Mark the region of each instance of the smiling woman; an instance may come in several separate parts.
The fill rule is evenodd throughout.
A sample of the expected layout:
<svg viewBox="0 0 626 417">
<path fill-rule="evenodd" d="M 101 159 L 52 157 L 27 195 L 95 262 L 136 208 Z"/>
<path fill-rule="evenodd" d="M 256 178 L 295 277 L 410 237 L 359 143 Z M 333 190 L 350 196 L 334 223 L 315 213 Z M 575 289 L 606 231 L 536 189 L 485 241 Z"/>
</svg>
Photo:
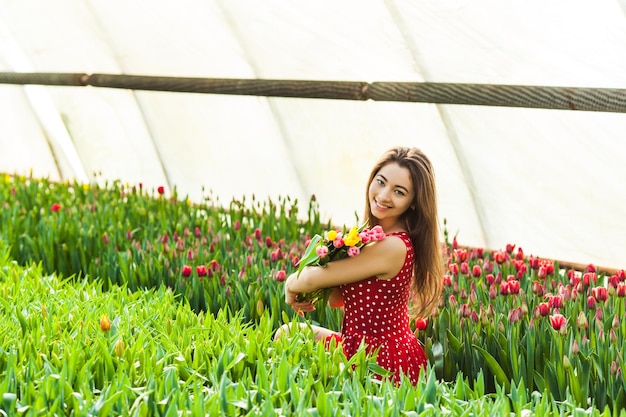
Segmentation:
<svg viewBox="0 0 626 417">
<path fill-rule="evenodd" d="M 329 306 L 345 308 L 342 329 L 338 332 L 313 325 L 316 339 L 325 341 L 329 346 L 331 340 L 339 341 L 346 356 L 352 357 L 363 342 L 370 353 L 377 352 L 377 363 L 391 373 L 391 378 L 399 383 L 405 374 L 415 384 L 421 371 L 427 365 L 427 355 L 410 327 L 409 307 L 413 307 L 417 316 L 426 317 L 435 307 L 442 290 L 442 276 L 440 246 L 437 221 L 436 191 L 432 165 L 424 153 L 416 148 L 396 147 L 387 151 L 373 168 L 367 184 L 365 218 L 369 227 L 382 227 L 387 237 L 363 248 L 360 255 L 329 262 L 324 266 L 309 266 L 290 276 L 285 283 L 285 301 L 299 311 L 309 312 L 315 307 L 309 302 L 299 301 L 298 294 L 332 287 Z M 291 331 L 290 325 L 284 325 L 276 334 L 276 338 Z"/>
</svg>

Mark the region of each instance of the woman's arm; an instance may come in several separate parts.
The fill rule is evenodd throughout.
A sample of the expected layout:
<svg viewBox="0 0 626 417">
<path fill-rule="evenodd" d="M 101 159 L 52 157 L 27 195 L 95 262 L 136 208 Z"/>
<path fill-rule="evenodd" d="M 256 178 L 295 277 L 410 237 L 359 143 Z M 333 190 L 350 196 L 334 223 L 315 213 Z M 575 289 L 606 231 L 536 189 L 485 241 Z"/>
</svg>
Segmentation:
<svg viewBox="0 0 626 417">
<path fill-rule="evenodd" d="M 286 297 L 300 293 L 306 293 L 322 288 L 328 288 L 359 281 L 375 276 L 381 279 L 389 279 L 395 276 L 403 266 L 406 254 L 406 246 L 402 239 L 396 236 L 390 236 L 386 239 L 374 243 L 364 248 L 358 256 L 345 258 L 337 261 L 330 262 L 324 267 L 305 267 L 297 277 L 297 273 L 291 274 L 285 282 Z"/>
</svg>

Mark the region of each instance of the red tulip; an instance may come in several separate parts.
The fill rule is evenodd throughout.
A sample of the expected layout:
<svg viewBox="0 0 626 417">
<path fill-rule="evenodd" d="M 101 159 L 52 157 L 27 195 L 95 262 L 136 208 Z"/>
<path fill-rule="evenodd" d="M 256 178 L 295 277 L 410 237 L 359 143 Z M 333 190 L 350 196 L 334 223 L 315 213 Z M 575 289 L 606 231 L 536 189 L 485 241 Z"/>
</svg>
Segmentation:
<svg viewBox="0 0 626 417">
<path fill-rule="evenodd" d="M 538 297 L 542 297 L 545 292 L 545 288 L 539 281 L 535 280 L 532 285 L 532 293 L 536 295 Z"/>
<path fill-rule="evenodd" d="M 596 305 L 596 300 L 593 296 L 589 296 L 587 299 L 587 305 L 589 309 L 594 309 Z"/>
<path fill-rule="evenodd" d="M 558 313 L 557 313 L 555 314 L 554 314 L 549 317 L 550 321 L 551 324 L 554 330 L 558 331 L 563 334 L 565 334 L 566 330 L 566 324 L 567 320 L 566 319 L 562 314 Z"/>
<path fill-rule="evenodd" d="M 582 279 L 585 286 L 591 286 L 591 285 L 596 283 L 597 279 L 596 275 L 597 274 L 588 272 L 583 274 L 583 278 Z"/>
<path fill-rule="evenodd" d="M 183 277 L 188 277 L 191 275 L 192 271 L 192 267 L 188 265 L 184 265 L 182 268 L 182 269 L 181 273 Z"/>
<path fill-rule="evenodd" d="M 519 294 L 520 290 L 520 282 L 516 280 L 513 280 L 508 282 L 508 290 L 510 294 Z"/>
<path fill-rule="evenodd" d="M 544 317 L 550 314 L 550 306 L 548 303 L 544 302 L 543 302 L 539 304 L 537 308 L 540 316 Z"/>
<path fill-rule="evenodd" d="M 529 264 L 531 268 L 531 269 L 536 270 L 539 268 L 539 259 L 533 256 L 530 256 L 529 259 Z"/>
<path fill-rule="evenodd" d="M 467 259 L 467 250 L 463 249 L 457 249 L 455 250 L 454 251 L 454 257 L 457 263 L 458 262 L 465 262 Z"/>
<path fill-rule="evenodd" d="M 286 277 L 286 271 L 281 269 L 282 270 L 277 271 L 275 279 L 277 279 L 275 280 L 281 282 L 285 281 Z"/>
<path fill-rule="evenodd" d="M 485 278 L 487 285 L 491 285 L 490 286 L 495 282 L 495 278 L 493 274 L 489 273 L 491 274 L 487 274 Z"/>
<path fill-rule="evenodd" d="M 62 206 L 60 204 L 56 203 L 54 203 L 50 208 L 51 211 L 54 212 L 59 212 L 61 210 Z"/>
<path fill-rule="evenodd" d="M 596 301 L 598 301 L 602 302 L 607 300 L 608 296 L 608 291 L 606 287 L 600 286 L 601 287 L 596 287 L 592 288 L 592 294 Z"/>
<path fill-rule="evenodd" d="M 474 265 L 472 269 L 472 273 L 473 277 L 477 278 L 481 276 L 482 274 L 482 268 L 478 265 Z"/>
<path fill-rule="evenodd" d="M 545 279 L 547 276 L 547 271 L 546 267 L 542 266 L 541 265 L 538 269 L 538 273 L 537 274 L 538 278 L 543 279 Z"/>
<path fill-rule="evenodd" d="M 163 186 L 159 186 L 157 189 L 158 194 L 163 195 L 165 191 L 164 187 Z"/>
<path fill-rule="evenodd" d="M 563 305 L 563 301 L 562 297 L 557 295 L 558 296 L 552 296 L 549 301 L 550 306 L 553 308 L 557 309 L 562 307 Z"/>
<path fill-rule="evenodd" d="M 460 272 L 465 275 L 469 274 L 469 267 L 467 262 L 463 262 L 461 263 Z"/>
<path fill-rule="evenodd" d="M 501 264 L 505 262 L 506 260 L 506 256 L 505 252 L 501 251 L 496 251 L 493 256 L 494 256 L 494 260 L 499 264 Z"/>
<path fill-rule="evenodd" d="M 199 277 L 204 277 L 208 275 L 208 273 L 207 269 L 205 265 L 199 265 L 197 266 L 196 267 L 196 272 Z"/>
<path fill-rule="evenodd" d="M 415 323 L 417 330 L 424 330 L 427 328 L 428 324 L 428 318 L 417 318 Z"/>
<path fill-rule="evenodd" d="M 512 253 L 515 247 L 515 245 L 513 244 L 507 244 L 506 247 L 506 252 L 510 254 Z"/>
<path fill-rule="evenodd" d="M 620 283 L 617 288 L 617 293 L 618 297 L 626 297 L 626 284 Z"/>
</svg>

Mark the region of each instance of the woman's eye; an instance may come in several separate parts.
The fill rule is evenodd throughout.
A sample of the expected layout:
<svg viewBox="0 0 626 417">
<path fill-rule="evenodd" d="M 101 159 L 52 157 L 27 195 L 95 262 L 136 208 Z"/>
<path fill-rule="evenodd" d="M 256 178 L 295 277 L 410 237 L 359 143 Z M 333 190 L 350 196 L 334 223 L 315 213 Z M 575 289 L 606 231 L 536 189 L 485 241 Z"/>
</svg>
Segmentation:
<svg viewBox="0 0 626 417">
<path fill-rule="evenodd" d="M 399 190 L 395 190 L 395 192 L 399 195 L 404 196 L 405 194 L 403 191 Z"/>
<path fill-rule="evenodd" d="M 381 179 L 377 179 L 378 186 L 379 185 L 384 185 L 384 183 Z"/>
</svg>

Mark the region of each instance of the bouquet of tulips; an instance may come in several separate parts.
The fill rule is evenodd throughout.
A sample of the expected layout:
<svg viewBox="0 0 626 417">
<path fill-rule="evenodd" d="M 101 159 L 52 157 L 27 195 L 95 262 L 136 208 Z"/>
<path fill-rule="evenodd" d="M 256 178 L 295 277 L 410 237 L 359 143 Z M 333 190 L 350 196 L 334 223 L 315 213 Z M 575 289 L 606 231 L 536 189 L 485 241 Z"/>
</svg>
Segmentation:
<svg viewBox="0 0 626 417">
<path fill-rule="evenodd" d="M 311 239 L 302 257 L 298 263 L 298 268 L 297 272 L 298 276 L 306 266 L 320 266 L 324 267 L 328 262 L 350 257 L 358 256 L 363 247 L 373 242 L 379 241 L 385 238 L 386 234 L 380 225 L 375 226 L 370 229 L 363 225 L 359 227 L 355 226 L 349 230 L 344 226 L 343 231 L 335 230 L 329 230 L 322 236 L 318 234 L 314 235 Z M 302 293 L 298 295 L 298 301 L 308 301 L 314 304 L 321 300 L 327 301 L 328 297 L 329 289 L 321 289 L 308 293 Z"/>
</svg>

